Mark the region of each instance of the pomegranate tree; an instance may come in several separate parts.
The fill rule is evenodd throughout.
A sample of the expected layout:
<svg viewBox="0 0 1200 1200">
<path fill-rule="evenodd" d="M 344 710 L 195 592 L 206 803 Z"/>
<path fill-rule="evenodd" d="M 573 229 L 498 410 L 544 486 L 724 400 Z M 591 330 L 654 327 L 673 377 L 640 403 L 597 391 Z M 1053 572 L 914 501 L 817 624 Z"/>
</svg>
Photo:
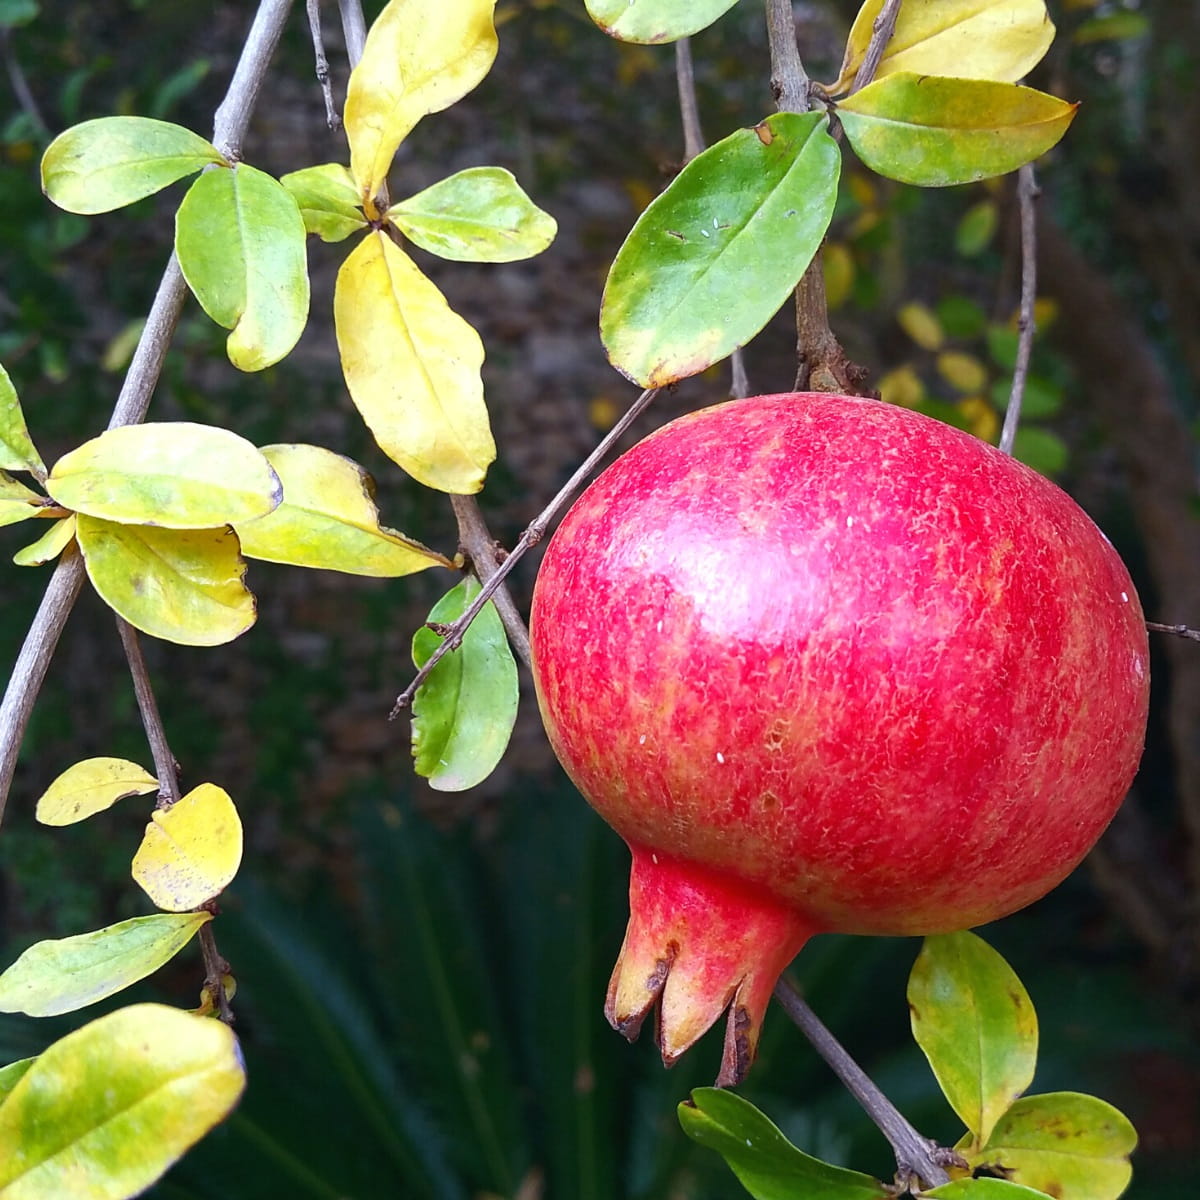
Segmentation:
<svg viewBox="0 0 1200 1200">
<path fill-rule="evenodd" d="M 610 467 L 572 508 L 547 549 L 534 594 L 531 629 L 537 693 L 551 743 L 573 781 L 632 850 L 629 925 L 607 996 L 607 1019 L 631 1039 L 657 1003 L 659 1044 L 669 1065 L 729 1008 L 719 1084 L 736 1083 L 749 1068 L 772 987 L 793 956 L 817 932 L 911 935 L 963 929 L 999 918 L 1039 898 L 1071 871 L 1103 831 L 1132 781 L 1143 742 L 1149 685 L 1146 627 L 1129 575 L 1111 545 L 1073 500 L 1042 476 L 967 434 L 907 410 L 865 399 L 790 393 L 730 402 L 684 417 L 657 431 Z"/>
</svg>

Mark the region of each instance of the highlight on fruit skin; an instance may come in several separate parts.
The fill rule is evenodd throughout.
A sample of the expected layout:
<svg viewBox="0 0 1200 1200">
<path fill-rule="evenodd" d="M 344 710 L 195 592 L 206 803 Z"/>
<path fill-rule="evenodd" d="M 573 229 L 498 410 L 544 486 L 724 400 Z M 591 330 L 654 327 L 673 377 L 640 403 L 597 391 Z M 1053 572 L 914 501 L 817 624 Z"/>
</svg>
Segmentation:
<svg viewBox="0 0 1200 1200">
<path fill-rule="evenodd" d="M 548 546 L 534 593 L 531 631 L 536 689 L 551 744 L 577 787 L 631 849 L 630 921 L 608 992 L 605 1015 L 631 1040 L 656 1007 L 658 1043 L 669 1065 L 729 1009 L 719 1085 L 736 1084 L 750 1067 L 773 985 L 804 942 L 819 932 L 912 935 L 966 929 L 1004 916 L 1042 897 L 1076 866 L 1107 826 L 1136 772 L 1144 738 L 1149 686 L 1147 631 L 1132 581 L 1113 547 L 1073 500 L 1048 480 L 969 435 L 908 410 L 861 398 L 789 393 L 730 402 L 683 417 L 654 433 L 606 470 L 573 506 Z"/>
</svg>

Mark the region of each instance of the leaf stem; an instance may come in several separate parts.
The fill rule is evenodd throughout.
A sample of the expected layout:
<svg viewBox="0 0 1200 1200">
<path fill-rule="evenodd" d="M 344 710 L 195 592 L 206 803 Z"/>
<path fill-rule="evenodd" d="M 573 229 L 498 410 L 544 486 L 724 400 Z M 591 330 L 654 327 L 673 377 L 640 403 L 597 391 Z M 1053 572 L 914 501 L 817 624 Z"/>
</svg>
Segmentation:
<svg viewBox="0 0 1200 1200">
<path fill-rule="evenodd" d="M 518 562 L 530 548 L 542 540 L 551 521 L 566 504 L 620 437 L 637 419 L 661 389 L 653 388 L 642 392 L 629 409 L 605 436 L 570 478 L 525 530 L 513 549 L 483 586 L 471 605 L 449 626 L 444 638 L 404 691 L 397 698 L 389 718 L 394 720 L 410 705 L 416 692 L 443 656 L 461 644 L 464 633 Z"/>
<path fill-rule="evenodd" d="M 889 1142 L 895 1154 L 899 1181 L 904 1182 L 915 1178 L 923 1188 L 931 1188 L 950 1181 L 944 1165 L 955 1159 L 954 1155 L 918 1133 L 915 1129 L 858 1065 L 806 1003 L 794 984 L 784 976 L 773 990 L 776 1000 L 867 1113 Z"/>
<path fill-rule="evenodd" d="M 1037 285 L 1035 201 L 1040 194 L 1032 163 L 1027 163 L 1019 169 L 1017 191 L 1020 216 L 1022 271 L 1021 295 L 1018 323 L 1019 338 L 1010 395 L 999 444 L 1002 453 L 1012 454 L 1020 416 L 1029 367 L 1036 324 L 1034 309 Z"/>
<path fill-rule="evenodd" d="M 4 812 L 20 748 L 32 709 L 42 686 L 57 642 L 82 585 L 85 565 L 77 549 L 67 549 L 56 568 L 20 652 L 0 705 L 0 821 Z M 261 0 L 225 98 L 214 116 L 214 144 L 228 157 L 237 157 L 273 51 L 283 30 L 292 0 Z M 173 252 L 167 265 L 109 423 L 110 428 L 144 420 L 187 290 Z"/>
</svg>

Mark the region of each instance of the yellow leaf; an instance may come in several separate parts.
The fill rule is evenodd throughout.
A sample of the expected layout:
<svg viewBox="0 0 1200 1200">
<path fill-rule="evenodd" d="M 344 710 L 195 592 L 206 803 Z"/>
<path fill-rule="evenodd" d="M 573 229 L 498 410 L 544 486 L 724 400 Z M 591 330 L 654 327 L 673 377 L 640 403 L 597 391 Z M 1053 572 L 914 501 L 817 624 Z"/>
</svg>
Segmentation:
<svg viewBox="0 0 1200 1200">
<path fill-rule="evenodd" d="M 320 447 L 302 444 L 265 446 L 261 450 L 283 482 L 284 501 L 268 516 L 236 526 L 244 555 L 256 559 L 369 576 L 398 577 L 436 565 L 453 566 L 446 558 L 400 534 L 380 526 L 376 507 L 372 499 L 373 480 L 357 463 Z"/>
<path fill-rule="evenodd" d="M 879 395 L 884 401 L 904 407 L 913 408 L 924 399 L 926 392 L 924 384 L 911 364 L 905 364 L 885 374 L 879 381 Z"/>
<path fill-rule="evenodd" d="M 154 812 L 132 864 L 132 877 L 159 908 L 176 913 L 194 909 L 218 896 L 235 877 L 242 858 L 243 840 L 241 823 L 233 802 L 224 790 L 208 782 L 197 787 L 168 809 Z"/>
<path fill-rule="evenodd" d="M 856 270 L 853 254 L 844 242 L 830 242 L 823 249 L 822 259 L 827 305 L 830 310 L 837 310 L 849 297 L 854 285 Z"/>
<path fill-rule="evenodd" d="M 12 560 L 16 565 L 27 566 L 38 566 L 50 561 L 59 555 L 75 537 L 76 519 L 74 514 L 65 518 L 55 521 L 42 537 L 15 553 Z"/>
<path fill-rule="evenodd" d="M 968 431 L 981 440 L 994 444 L 1000 431 L 1000 421 L 995 409 L 983 396 L 967 396 L 957 403 L 957 407 L 967 423 Z"/>
<path fill-rule="evenodd" d="M 894 34 L 877 69 L 876 78 L 903 71 L 924 74 L 1014 82 L 1026 75 L 1044 56 L 1056 33 L 1043 0 L 903 0 Z M 839 79 L 827 89 L 836 96 L 848 90 L 863 60 L 884 0 L 865 0 L 851 30 Z"/>
<path fill-rule="evenodd" d="M 897 314 L 897 321 L 913 341 L 923 349 L 934 351 L 940 349 L 945 339 L 945 334 L 940 321 L 934 312 L 927 306 L 922 303 L 914 301 L 901 307 Z"/>
<path fill-rule="evenodd" d="M 986 387 L 988 372 L 984 364 L 973 355 L 960 351 L 946 351 L 938 355 L 937 362 L 938 371 L 947 382 L 958 391 L 964 393 L 973 393 L 982 391 Z"/>
<path fill-rule="evenodd" d="M 64 826 L 81 821 L 94 814 L 107 809 L 123 798 L 158 791 L 159 781 L 138 764 L 118 758 L 98 757 L 77 762 L 57 777 L 37 802 L 35 819 L 48 826 Z"/>
<path fill-rule="evenodd" d="M 242 582 L 245 569 L 236 535 L 231 529 L 175 530 L 117 524 L 80 514 L 78 518 L 77 537 L 91 584 L 104 601 L 134 627 L 153 636 L 188 645 L 217 645 L 229 642 L 252 626 L 256 616 L 254 599 Z"/>
<path fill-rule="evenodd" d="M 351 151 L 351 170 L 364 202 L 369 203 L 378 195 L 398 145 L 424 115 L 443 110 L 471 91 L 488 73 L 497 53 L 498 43 L 493 22 L 494 0 L 390 0 L 368 32 L 362 58 L 350 76 L 343 118 Z"/>
<path fill-rule="evenodd" d="M 277 505 L 281 497 L 280 484 L 271 467 L 251 443 L 227 429 L 185 422 L 167 422 L 125 426 L 108 430 L 58 459 L 45 483 L 48 493 L 65 508 L 118 523 L 160 526 L 175 529 L 207 529 L 264 515 Z"/>
<path fill-rule="evenodd" d="M 479 491 L 495 452 L 480 377 L 484 349 L 476 331 L 449 307 L 441 293 L 383 232 L 375 232 L 365 237 L 341 266 L 335 287 L 334 316 L 342 366 L 350 395 L 382 450 L 422 484 L 448 492 L 466 494 Z"/>
</svg>

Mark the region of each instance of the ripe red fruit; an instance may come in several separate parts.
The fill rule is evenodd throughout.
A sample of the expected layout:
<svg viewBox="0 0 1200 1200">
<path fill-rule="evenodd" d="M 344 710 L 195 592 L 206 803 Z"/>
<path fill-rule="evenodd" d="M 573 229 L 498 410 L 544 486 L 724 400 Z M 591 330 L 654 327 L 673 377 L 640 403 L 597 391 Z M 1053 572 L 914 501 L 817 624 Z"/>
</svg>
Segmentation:
<svg viewBox="0 0 1200 1200">
<path fill-rule="evenodd" d="M 669 1064 L 730 1008 L 720 1084 L 736 1083 L 750 1066 L 769 995 L 780 973 L 809 937 L 823 931 L 902 935 L 958 930 L 996 919 L 1039 899 L 1077 864 L 1108 823 L 1131 782 L 1142 748 L 1148 697 L 1148 652 L 1143 616 L 1129 576 L 1111 545 L 1072 500 L 1049 481 L 971 436 L 907 410 L 864 399 L 795 393 L 730 402 L 683 418 L 654 433 L 608 469 L 570 511 L 548 548 L 535 590 L 531 628 L 537 693 L 552 746 L 580 791 L 632 849 L 631 917 L 606 1000 L 607 1019 L 631 1039 L 656 1002 L 662 1058 Z"/>
</svg>

